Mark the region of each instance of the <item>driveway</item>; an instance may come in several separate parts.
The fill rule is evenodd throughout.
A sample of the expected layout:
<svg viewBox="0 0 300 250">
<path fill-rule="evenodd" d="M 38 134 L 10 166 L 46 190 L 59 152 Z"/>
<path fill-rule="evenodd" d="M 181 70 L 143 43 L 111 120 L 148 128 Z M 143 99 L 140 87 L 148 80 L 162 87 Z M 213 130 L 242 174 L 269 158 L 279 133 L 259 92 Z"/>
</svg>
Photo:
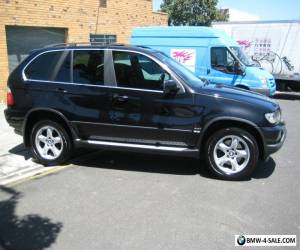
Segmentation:
<svg viewBox="0 0 300 250">
<path fill-rule="evenodd" d="M 0 245 L 9 249 L 156 249 L 234 249 L 234 234 L 293 234 L 300 235 L 300 149 L 299 145 L 300 137 L 300 95 L 281 94 L 279 99 L 288 128 L 288 136 L 284 147 L 265 163 L 261 162 L 250 180 L 236 182 L 222 181 L 211 178 L 202 168 L 203 163 L 193 159 L 114 152 L 94 152 L 78 164 L 72 161 L 70 167 L 65 170 L 12 187 L 0 187 Z"/>
</svg>

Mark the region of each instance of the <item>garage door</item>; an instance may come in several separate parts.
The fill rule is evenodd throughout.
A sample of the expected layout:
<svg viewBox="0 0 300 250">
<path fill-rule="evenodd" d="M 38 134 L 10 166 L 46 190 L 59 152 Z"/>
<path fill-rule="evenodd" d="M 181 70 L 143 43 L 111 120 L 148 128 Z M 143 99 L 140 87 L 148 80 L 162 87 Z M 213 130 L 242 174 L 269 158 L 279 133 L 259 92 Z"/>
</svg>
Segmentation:
<svg viewBox="0 0 300 250">
<path fill-rule="evenodd" d="M 6 34 L 8 55 L 9 65 L 9 70 L 10 72 L 34 49 L 40 48 L 50 44 L 61 43 L 65 42 L 66 33 L 66 29 L 60 28 L 49 28 L 35 27 L 13 26 L 6 26 Z"/>
</svg>

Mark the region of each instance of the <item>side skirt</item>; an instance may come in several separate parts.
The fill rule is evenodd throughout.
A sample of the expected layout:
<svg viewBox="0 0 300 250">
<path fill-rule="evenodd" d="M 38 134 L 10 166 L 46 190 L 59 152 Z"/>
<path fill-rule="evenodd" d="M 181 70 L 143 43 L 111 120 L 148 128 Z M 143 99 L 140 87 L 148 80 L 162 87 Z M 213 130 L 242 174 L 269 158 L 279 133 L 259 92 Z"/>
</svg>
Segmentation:
<svg viewBox="0 0 300 250">
<path fill-rule="evenodd" d="M 194 149 L 183 147 L 164 146 L 160 145 L 154 145 L 138 144 L 118 142 L 103 141 L 95 140 L 88 140 L 76 139 L 74 143 L 76 147 L 83 147 L 99 149 L 115 150 L 120 151 L 135 152 L 155 154 L 170 155 L 182 156 L 194 158 L 199 158 L 200 154 L 198 149 Z"/>
</svg>

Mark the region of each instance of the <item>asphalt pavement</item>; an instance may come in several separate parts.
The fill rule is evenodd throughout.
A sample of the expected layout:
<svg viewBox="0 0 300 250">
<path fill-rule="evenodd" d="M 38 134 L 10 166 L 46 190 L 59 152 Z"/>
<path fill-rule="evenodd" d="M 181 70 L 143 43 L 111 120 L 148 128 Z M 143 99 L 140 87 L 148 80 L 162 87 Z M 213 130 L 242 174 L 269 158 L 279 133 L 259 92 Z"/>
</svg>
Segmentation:
<svg viewBox="0 0 300 250">
<path fill-rule="evenodd" d="M 279 94 L 278 100 L 282 108 L 288 131 L 288 136 L 283 148 L 266 162 L 261 162 L 250 180 L 236 182 L 222 181 L 211 178 L 201 167 L 203 163 L 196 160 L 186 158 L 102 151 L 90 153 L 83 162 L 71 161 L 69 167 L 63 170 L 13 186 L 0 187 L 0 249 L 63 249 L 156 249 L 234 249 L 234 234 L 296 234 L 299 248 L 300 226 L 300 145 L 300 94 Z"/>
</svg>

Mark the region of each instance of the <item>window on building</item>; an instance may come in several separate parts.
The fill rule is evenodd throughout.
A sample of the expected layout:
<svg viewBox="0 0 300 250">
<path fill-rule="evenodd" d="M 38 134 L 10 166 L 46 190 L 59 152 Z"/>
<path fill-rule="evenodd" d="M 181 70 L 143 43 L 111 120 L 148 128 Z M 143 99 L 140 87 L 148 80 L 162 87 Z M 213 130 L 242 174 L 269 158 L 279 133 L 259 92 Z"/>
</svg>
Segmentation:
<svg viewBox="0 0 300 250">
<path fill-rule="evenodd" d="M 149 58 L 145 56 L 138 54 L 129 52 L 113 51 L 113 57 L 114 67 L 118 86 L 130 88 L 146 89 L 153 90 L 163 90 L 163 84 L 165 80 L 169 80 L 171 78 L 169 74 L 162 69 L 158 64 Z"/>
<path fill-rule="evenodd" d="M 107 0 L 99 0 L 100 2 L 100 7 L 105 8 L 107 7 Z"/>
<path fill-rule="evenodd" d="M 25 70 L 25 74 L 28 79 L 37 80 L 59 81 L 62 82 L 70 82 L 70 55 L 69 51 L 57 51 L 53 52 L 48 52 L 37 57 Z"/>
<path fill-rule="evenodd" d="M 226 47 L 215 47 L 211 48 L 211 67 L 216 70 L 221 71 L 225 73 L 234 73 L 234 68 L 235 60 Z"/>
<path fill-rule="evenodd" d="M 107 44 L 116 43 L 117 39 L 116 35 L 112 35 L 96 34 L 90 34 L 90 41 L 92 45 L 94 43 L 106 45 Z"/>
<path fill-rule="evenodd" d="M 86 84 L 99 85 L 104 85 L 104 51 L 102 50 L 76 50 L 74 51 L 73 66 L 73 82 L 76 83 Z"/>
</svg>

